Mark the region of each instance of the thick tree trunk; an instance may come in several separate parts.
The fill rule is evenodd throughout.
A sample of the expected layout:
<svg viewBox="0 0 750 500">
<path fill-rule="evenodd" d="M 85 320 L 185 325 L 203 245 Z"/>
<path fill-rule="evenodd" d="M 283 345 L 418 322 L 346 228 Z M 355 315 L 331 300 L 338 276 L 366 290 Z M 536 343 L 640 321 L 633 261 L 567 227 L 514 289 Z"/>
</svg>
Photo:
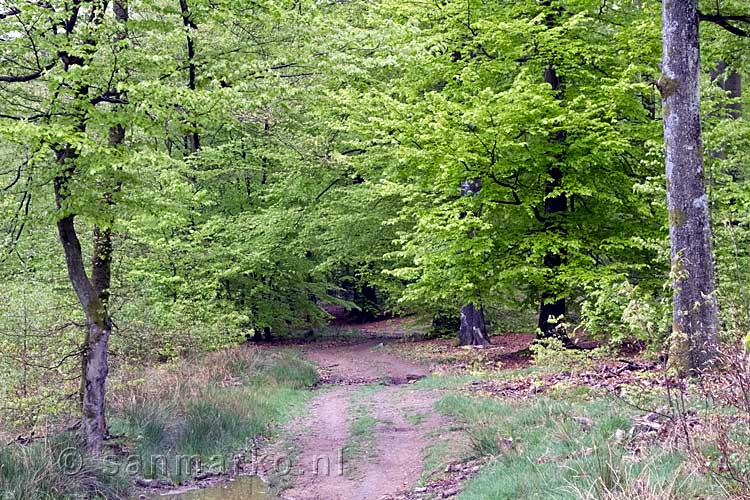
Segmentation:
<svg viewBox="0 0 750 500">
<path fill-rule="evenodd" d="M 557 298 L 552 292 L 546 291 L 542 293 L 539 316 L 538 320 L 539 338 L 547 338 L 556 337 L 561 339 L 567 344 L 569 341 L 567 334 L 563 326 L 560 322 L 560 318 L 564 317 L 566 313 L 566 302 L 565 298 Z M 559 254 L 549 253 L 544 258 L 544 264 L 545 268 L 553 270 L 557 269 L 562 263 L 562 258 Z"/>
<path fill-rule="evenodd" d="M 703 169 L 703 146 L 700 113 L 700 62 L 698 0 L 681 0 L 663 2 L 663 53 L 662 74 L 658 83 L 663 99 L 664 132 L 667 186 L 674 297 L 673 302 L 673 340 L 670 363 L 681 372 L 698 373 L 707 368 L 717 352 L 717 315 L 710 224 L 710 216 Z"/>
<path fill-rule="evenodd" d="M 559 321 L 559 317 L 566 315 L 566 302 L 564 298 L 559 298 L 556 292 L 548 288 L 542 292 L 538 322 L 539 338 L 558 337 L 568 343 L 567 333 Z M 545 186 L 545 198 L 544 209 L 545 231 L 557 231 L 558 220 L 567 210 L 567 198 L 565 194 L 551 195 L 562 186 L 563 173 L 559 165 L 555 164 L 549 170 L 549 179 Z M 544 257 L 543 261 L 544 267 L 554 274 L 563 263 L 563 255 L 558 251 L 550 251 Z M 549 66 L 544 73 L 544 79 L 560 99 L 561 81 L 555 69 Z M 565 138 L 565 131 L 558 131 L 552 139 L 556 142 L 563 142 Z M 562 159 L 558 158 L 558 162 Z"/>
<path fill-rule="evenodd" d="M 273 340 L 273 333 L 271 327 L 265 327 L 261 328 L 259 327 L 254 328 L 254 333 L 251 338 L 253 342 L 268 342 Z"/>
<path fill-rule="evenodd" d="M 491 344 L 487 333 L 483 309 L 480 305 L 479 310 L 471 303 L 462 308 L 460 314 L 459 344 L 463 346 L 470 345 L 486 345 Z M 480 178 L 464 181 L 461 185 L 461 196 L 473 196 L 479 193 L 482 188 L 482 183 Z"/>
<path fill-rule="evenodd" d="M 463 346 L 472 345 L 486 345 L 490 344 L 485 322 L 483 308 L 478 309 L 472 304 L 468 304 L 461 309 L 461 320 L 459 334 L 459 344 Z"/>
</svg>

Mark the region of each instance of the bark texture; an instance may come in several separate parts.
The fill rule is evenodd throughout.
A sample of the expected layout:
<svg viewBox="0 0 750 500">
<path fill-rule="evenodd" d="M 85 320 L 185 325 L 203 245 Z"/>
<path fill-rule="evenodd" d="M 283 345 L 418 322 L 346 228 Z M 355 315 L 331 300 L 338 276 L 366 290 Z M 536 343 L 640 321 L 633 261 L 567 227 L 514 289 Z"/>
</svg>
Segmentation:
<svg viewBox="0 0 750 500">
<path fill-rule="evenodd" d="M 703 146 L 700 116 L 700 57 L 698 0 L 670 0 L 663 2 L 663 53 L 662 74 L 658 83 L 663 101 L 665 156 L 674 296 L 673 309 L 673 344 L 670 358 L 673 366 L 682 372 L 697 373 L 707 368 L 715 355 L 717 347 L 717 310 L 709 209 L 704 174 Z"/>
<path fill-rule="evenodd" d="M 559 231 L 559 218 L 566 214 L 568 203 L 565 193 L 553 194 L 562 187 L 563 173 L 559 164 L 562 159 L 557 157 L 555 164 L 548 170 L 549 178 L 545 186 L 544 223 L 546 231 Z M 547 288 L 542 293 L 538 322 L 539 338 L 559 337 L 567 343 L 567 334 L 557 319 L 566 314 L 566 300 Z M 543 263 L 544 267 L 554 274 L 563 263 L 563 255 L 558 252 L 549 252 L 544 256 Z M 555 69 L 549 66 L 544 73 L 544 81 L 550 85 L 560 99 L 561 81 Z M 561 143 L 565 141 L 565 131 L 557 131 L 552 140 Z"/>
<path fill-rule="evenodd" d="M 472 345 L 486 345 L 490 344 L 485 322 L 483 308 L 475 308 L 474 304 L 468 304 L 461 309 L 461 320 L 459 334 L 459 342 L 461 346 Z"/>
</svg>

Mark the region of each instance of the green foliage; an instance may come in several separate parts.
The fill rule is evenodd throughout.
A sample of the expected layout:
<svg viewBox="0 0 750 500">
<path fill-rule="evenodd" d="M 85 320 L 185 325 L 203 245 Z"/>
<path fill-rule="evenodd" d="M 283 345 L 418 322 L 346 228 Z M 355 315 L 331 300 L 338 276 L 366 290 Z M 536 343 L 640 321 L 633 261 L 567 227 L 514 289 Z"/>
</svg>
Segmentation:
<svg viewBox="0 0 750 500">
<path fill-rule="evenodd" d="M 661 126 L 647 111 L 654 98 L 647 84 L 658 57 L 658 40 L 647 28 L 651 6 L 606 12 L 616 24 L 603 19 L 598 2 L 576 2 L 553 12 L 537 2 L 491 3 L 474 1 L 445 3 L 439 10 L 393 3 L 383 7 L 393 21 L 377 31 L 398 49 L 382 57 L 365 85 L 348 87 L 340 99 L 350 112 L 350 129 L 359 130 L 370 153 L 355 159 L 363 170 L 382 164 L 383 192 L 397 194 L 404 200 L 399 215 L 390 221 L 395 226 L 406 224 L 406 229 L 397 231 L 397 250 L 389 255 L 397 264 L 386 272 L 408 283 L 400 303 L 433 311 L 478 300 L 493 307 L 537 302 L 543 293 L 570 295 L 581 287 L 652 266 L 656 254 L 642 242 L 661 238 L 661 213 L 653 211 L 649 198 L 634 188 L 646 178 L 657 176 L 662 165 L 650 160 Z M 549 222 L 539 221 L 547 195 L 566 194 L 571 209 L 563 219 L 553 221 L 556 231 L 545 231 Z M 551 64 L 564 76 L 563 95 L 555 95 L 543 80 L 543 72 Z M 561 193 L 545 194 L 548 171 L 558 161 L 564 173 Z M 553 273 L 539 264 L 548 252 L 566 255 L 566 264 Z M 461 181 L 481 178 L 482 190 L 474 197 L 458 197 Z M 563 131 L 566 137 L 562 143 L 550 139 Z M 388 71 L 394 64 L 402 68 L 401 72 Z"/>
<path fill-rule="evenodd" d="M 642 341 L 651 347 L 657 349 L 663 346 L 671 333 L 671 294 L 667 284 L 663 289 L 663 294 L 657 295 L 627 281 L 614 281 L 590 287 L 581 308 L 582 320 L 580 326 L 585 332 L 596 335 L 616 343 L 634 339 Z"/>
<path fill-rule="evenodd" d="M 606 348 L 599 348 L 591 350 L 569 350 L 560 339 L 554 338 L 547 338 L 535 342 L 530 348 L 532 352 L 535 365 L 546 370 L 555 371 L 575 371 L 590 368 L 596 364 L 597 360 L 601 358 Z"/>
<path fill-rule="evenodd" d="M 4 283 L 0 296 L 3 307 L 0 311 L 0 412 L 0 418 L 6 428 L 29 429 L 46 423 L 46 418 L 70 411 L 78 387 L 69 381 L 75 378 L 80 367 L 79 354 L 79 341 L 82 322 L 66 283 L 43 283 L 34 280 L 27 274 Z"/>
</svg>

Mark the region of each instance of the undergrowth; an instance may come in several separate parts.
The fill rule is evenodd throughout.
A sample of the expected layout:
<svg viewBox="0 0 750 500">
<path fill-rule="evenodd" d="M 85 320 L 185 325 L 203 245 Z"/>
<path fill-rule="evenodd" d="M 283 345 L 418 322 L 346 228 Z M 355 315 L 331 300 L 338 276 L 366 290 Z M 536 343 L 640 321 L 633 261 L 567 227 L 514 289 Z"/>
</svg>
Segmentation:
<svg viewBox="0 0 750 500">
<path fill-rule="evenodd" d="M 232 454 L 248 447 L 251 439 L 271 432 L 271 426 L 285 421 L 308 397 L 309 391 L 303 390 L 318 381 L 315 366 L 303 360 L 293 351 L 266 352 L 243 348 L 238 348 L 167 366 L 147 370 L 140 379 L 123 382 L 112 402 L 114 416 L 111 420 L 112 434 L 121 435 L 124 445 L 133 447 L 135 467 L 144 478 L 167 478 L 178 484 L 198 473 L 227 471 L 232 465 Z"/>
<path fill-rule="evenodd" d="M 98 460 L 83 459 L 83 445 L 76 435 L 69 432 L 27 445 L 16 444 L 0 447 L 0 500 L 52 500 L 78 498 L 83 499 L 126 499 L 130 485 L 128 478 L 105 462 Z"/>
<path fill-rule="evenodd" d="M 453 394 L 445 397 L 438 403 L 439 411 L 456 417 L 465 424 L 475 456 L 489 456 L 493 459 L 466 487 L 460 498 L 464 500 L 511 499 L 584 499 L 614 500 L 659 498 L 663 500 L 678 500 L 692 498 L 706 498 L 719 492 L 709 478 L 689 469 L 685 457 L 675 450 L 660 449 L 655 447 L 632 449 L 614 439 L 619 430 L 626 430 L 631 426 L 629 408 L 618 407 L 613 411 L 617 403 L 608 397 L 569 400 L 542 396 L 533 400 L 520 402 Z"/>
<path fill-rule="evenodd" d="M 233 454 L 249 447 L 251 439 L 270 433 L 272 425 L 278 425 L 302 408 L 310 393 L 306 389 L 317 381 L 317 369 L 292 351 L 265 352 L 246 348 L 237 348 L 151 368 L 122 370 L 119 378 L 114 378 L 109 395 L 110 408 L 108 421 L 114 438 L 107 442 L 102 457 L 96 460 L 86 458 L 79 438 L 72 432 L 61 433 L 27 445 L 17 444 L 0 447 L 0 500 L 127 499 L 133 478 L 165 479 L 178 484 L 200 473 L 221 473 L 232 467 Z"/>
</svg>

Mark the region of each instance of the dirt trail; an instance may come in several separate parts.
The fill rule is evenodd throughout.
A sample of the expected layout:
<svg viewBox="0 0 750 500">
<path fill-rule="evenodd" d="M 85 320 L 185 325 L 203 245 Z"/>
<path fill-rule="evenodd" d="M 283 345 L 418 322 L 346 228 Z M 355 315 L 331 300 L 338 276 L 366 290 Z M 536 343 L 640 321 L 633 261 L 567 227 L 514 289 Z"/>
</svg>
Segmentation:
<svg viewBox="0 0 750 500">
<path fill-rule="evenodd" d="M 429 443 L 429 434 L 446 422 L 431 409 L 439 394 L 433 391 L 414 390 L 408 382 L 429 374 L 427 368 L 379 351 L 379 339 L 359 342 L 319 344 L 308 345 L 303 348 L 304 355 L 318 364 L 323 371 L 328 384 L 314 400 L 308 415 L 292 426 L 296 432 L 295 443 L 301 452 L 294 465 L 297 472 L 293 486 L 284 492 L 283 497 L 289 500 L 378 500 L 414 488 L 419 478 L 424 450 Z M 354 417 L 353 400 L 361 407 L 365 407 L 375 419 L 372 449 L 348 458 L 342 451 L 352 439 L 351 427 Z M 381 382 L 384 386 L 374 388 L 363 398 L 358 392 L 362 385 Z M 406 415 L 419 416 L 409 420 Z M 316 462 L 318 474 L 314 474 Z"/>
</svg>

